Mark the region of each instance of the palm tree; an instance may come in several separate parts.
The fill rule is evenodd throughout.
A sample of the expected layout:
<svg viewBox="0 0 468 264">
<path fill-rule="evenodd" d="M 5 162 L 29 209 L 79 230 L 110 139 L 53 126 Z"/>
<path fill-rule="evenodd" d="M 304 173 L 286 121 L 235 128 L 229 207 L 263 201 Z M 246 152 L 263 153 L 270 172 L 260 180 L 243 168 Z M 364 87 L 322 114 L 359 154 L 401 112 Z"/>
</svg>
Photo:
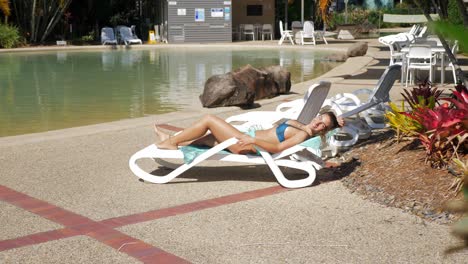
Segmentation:
<svg viewBox="0 0 468 264">
<path fill-rule="evenodd" d="M 330 21 L 331 17 L 331 16 L 328 10 L 333 0 L 317 0 L 317 4 L 318 8 L 317 7 L 317 12 L 320 17 L 324 22 L 324 23 L 328 23 Z"/>
<path fill-rule="evenodd" d="M 8 17 L 10 16 L 11 12 L 10 6 L 9 5 L 9 1 L 7 0 L 0 0 L 0 9 L 3 13 L 5 16 L 5 25 L 8 21 Z"/>
</svg>

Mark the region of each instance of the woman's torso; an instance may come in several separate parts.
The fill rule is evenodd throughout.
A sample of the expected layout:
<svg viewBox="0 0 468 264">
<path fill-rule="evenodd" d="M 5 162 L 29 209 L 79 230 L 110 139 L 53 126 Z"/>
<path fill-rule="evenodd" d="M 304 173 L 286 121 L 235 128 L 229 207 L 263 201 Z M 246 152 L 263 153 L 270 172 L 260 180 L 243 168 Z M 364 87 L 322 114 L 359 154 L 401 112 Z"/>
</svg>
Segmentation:
<svg viewBox="0 0 468 264">
<path fill-rule="evenodd" d="M 260 130 L 256 131 L 256 138 L 273 143 L 279 143 L 281 142 L 279 138 L 278 137 L 277 129 L 278 125 L 276 125 L 271 128 L 264 130 Z M 291 137 L 297 133 L 303 131 L 291 126 L 287 126 L 284 131 L 279 133 L 284 133 L 284 140 L 286 140 Z"/>
</svg>

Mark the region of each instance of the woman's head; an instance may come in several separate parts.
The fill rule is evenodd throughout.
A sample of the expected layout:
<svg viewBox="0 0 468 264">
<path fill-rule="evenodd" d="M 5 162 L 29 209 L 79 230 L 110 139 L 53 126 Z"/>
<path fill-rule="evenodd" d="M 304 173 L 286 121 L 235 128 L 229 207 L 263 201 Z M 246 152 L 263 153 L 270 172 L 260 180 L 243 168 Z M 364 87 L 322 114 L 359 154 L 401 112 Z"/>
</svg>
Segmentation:
<svg viewBox="0 0 468 264">
<path fill-rule="evenodd" d="M 339 123 L 336 116 L 333 112 L 325 112 L 312 120 L 309 125 L 310 129 L 312 130 L 314 134 L 323 134 L 339 126 Z"/>
</svg>

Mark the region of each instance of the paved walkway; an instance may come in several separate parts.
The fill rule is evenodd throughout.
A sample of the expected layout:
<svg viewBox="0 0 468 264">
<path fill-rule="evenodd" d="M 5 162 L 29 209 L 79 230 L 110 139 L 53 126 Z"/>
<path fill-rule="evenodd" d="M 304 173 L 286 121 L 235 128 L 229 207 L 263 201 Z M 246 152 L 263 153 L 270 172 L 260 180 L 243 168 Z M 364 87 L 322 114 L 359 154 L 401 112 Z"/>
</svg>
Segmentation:
<svg viewBox="0 0 468 264">
<path fill-rule="evenodd" d="M 173 130 L 187 126 L 205 113 L 213 113 L 224 117 L 243 112 L 235 107 L 208 109 L 190 107 L 180 112 L 49 132 L 12 137 L 0 138 L 0 256 L 0 263 L 137 263 L 141 261 L 151 263 L 466 263 L 468 252 L 443 257 L 444 248 L 457 242 L 449 233 L 449 227 L 424 221 L 414 216 L 364 200 L 359 196 L 351 193 L 339 181 L 327 180 L 331 176 L 319 171 L 320 183 L 308 188 L 290 190 L 279 187 L 266 166 L 237 166 L 213 162 L 193 169 L 168 184 L 157 185 L 140 182 L 128 169 L 128 159 L 133 153 L 155 141 L 151 126 L 155 121 Z M 388 63 L 388 51 L 384 50 L 373 40 L 367 56 L 351 59 L 320 78 L 293 87 L 294 94 L 260 101 L 261 109 L 272 109 L 281 101 L 300 97 L 310 84 L 320 79 L 327 79 L 333 82 L 331 94 L 366 87 L 372 88 Z M 400 98 L 401 86 L 398 82 L 392 90 L 393 101 Z M 342 49 L 350 43 L 336 42 L 326 48 Z M 142 165 L 150 170 L 166 171 L 149 162 Z"/>
</svg>

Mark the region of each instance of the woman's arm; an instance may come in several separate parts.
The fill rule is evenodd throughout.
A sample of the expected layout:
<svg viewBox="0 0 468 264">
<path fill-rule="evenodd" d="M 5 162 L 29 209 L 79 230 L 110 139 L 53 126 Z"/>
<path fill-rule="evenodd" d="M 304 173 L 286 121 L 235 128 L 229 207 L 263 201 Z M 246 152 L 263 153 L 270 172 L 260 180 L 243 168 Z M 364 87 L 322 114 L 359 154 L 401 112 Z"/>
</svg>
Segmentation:
<svg viewBox="0 0 468 264">
<path fill-rule="evenodd" d="M 256 138 L 253 138 L 247 135 L 243 135 L 243 136 L 239 138 L 239 143 L 242 146 L 252 144 L 261 148 L 270 153 L 277 153 L 296 145 L 299 144 L 309 137 L 304 131 L 298 131 L 295 135 L 291 137 L 280 143 L 274 143 Z"/>
<path fill-rule="evenodd" d="M 288 120 L 286 123 L 290 126 L 294 127 L 305 132 L 310 136 L 314 135 L 313 134 L 312 130 L 308 127 L 305 125 L 301 123 L 296 120 Z"/>
</svg>

